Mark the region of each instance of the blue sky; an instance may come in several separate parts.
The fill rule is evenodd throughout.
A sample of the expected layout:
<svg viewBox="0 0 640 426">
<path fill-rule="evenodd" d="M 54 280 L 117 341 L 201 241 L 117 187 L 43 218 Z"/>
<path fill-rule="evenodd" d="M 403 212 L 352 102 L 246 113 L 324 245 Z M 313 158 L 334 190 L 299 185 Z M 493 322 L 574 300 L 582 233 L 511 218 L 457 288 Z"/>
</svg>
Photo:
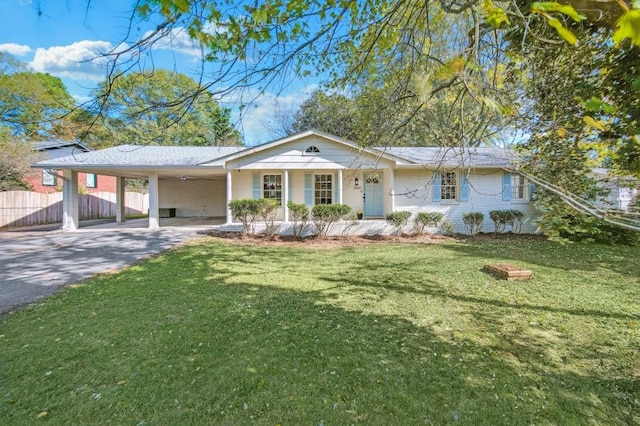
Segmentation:
<svg viewBox="0 0 640 426">
<path fill-rule="evenodd" d="M 133 0 L 2 0 L 0 19 L 0 51 L 9 53 L 30 66 L 34 71 L 50 73 L 61 78 L 72 95 L 80 102 L 88 99 L 90 92 L 106 75 L 104 63 L 96 58 L 96 52 L 104 52 L 117 47 L 123 41 L 131 43 L 142 36 L 154 26 L 150 22 L 137 22 L 127 40 L 123 40 L 129 27 Z M 275 136 L 268 130 L 273 127 L 276 109 L 295 110 L 304 97 L 317 87 L 316 81 L 311 79 L 307 81 L 297 81 L 284 92 L 276 94 L 267 90 L 261 94 L 252 89 L 220 99 L 221 105 L 232 108 L 235 126 L 243 133 L 246 144 L 252 145 L 270 140 Z M 200 51 L 194 47 L 183 32 L 177 31 L 170 42 L 158 44 L 143 60 L 144 67 L 152 64 L 158 68 L 170 68 L 194 76 L 199 67 Z M 238 106 L 257 97 L 257 99 L 245 109 L 241 118 Z"/>
</svg>

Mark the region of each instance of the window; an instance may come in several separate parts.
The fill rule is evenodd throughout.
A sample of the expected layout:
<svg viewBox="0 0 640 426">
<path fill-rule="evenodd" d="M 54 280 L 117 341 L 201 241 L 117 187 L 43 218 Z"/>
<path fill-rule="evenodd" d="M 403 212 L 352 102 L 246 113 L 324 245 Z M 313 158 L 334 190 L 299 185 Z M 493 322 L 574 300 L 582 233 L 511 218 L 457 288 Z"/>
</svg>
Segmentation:
<svg viewBox="0 0 640 426">
<path fill-rule="evenodd" d="M 56 186 L 57 184 L 57 175 L 55 171 L 50 169 L 44 169 L 42 172 L 42 185 L 45 186 Z"/>
<path fill-rule="evenodd" d="M 443 172 L 441 176 L 441 200 L 457 200 L 457 179 L 456 172 Z"/>
<path fill-rule="evenodd" d="M 314 197 L 315 205 L 322 204 L 332 204 L 332 195 L 333 189 L 332 180 L 333 176 L 330 174 L 315 174 L 314 191 Z"/>
<path fill-rule="evenodd" d="M 310 146 L 305 150 L 305 154 L 310 155 L 319 154 L 320 152 L 319 148 L 318 148 L 315 146 Z"/>
<path fill-rule="evenodd" d="M 263 192 L 262 196 L 266 199 L 272 199 L 276 200 L 279 207 L 282 202 L 282 175 L 263 175 Z"/>
<path fill-rule="evenodd" d="M 516 174 L 511 174 L 511 200 L 521 200 L 525 199 L 526 193 L 525 179 L 523 176 Z"/>
<path fill-rule="evenodd" d="M 87 173 L 86 176 L 86 187 L 89 188 L 97 188 L 97 175 L 92 173 Z"/>
</svg>

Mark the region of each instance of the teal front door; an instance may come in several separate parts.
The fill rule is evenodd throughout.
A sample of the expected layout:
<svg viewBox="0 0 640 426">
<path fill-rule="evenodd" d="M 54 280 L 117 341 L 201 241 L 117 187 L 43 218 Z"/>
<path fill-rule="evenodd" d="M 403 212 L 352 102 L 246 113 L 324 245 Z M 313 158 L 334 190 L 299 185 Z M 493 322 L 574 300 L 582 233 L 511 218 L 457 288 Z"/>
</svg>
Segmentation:
<svg viewBox="0 0 640 426">
<path fill-rule="evenodd" d="M 382 178 L 382 173 L 365 173 L 364 176 L 364 217 L 382 217 L 383 215 Z"/>
</svg>

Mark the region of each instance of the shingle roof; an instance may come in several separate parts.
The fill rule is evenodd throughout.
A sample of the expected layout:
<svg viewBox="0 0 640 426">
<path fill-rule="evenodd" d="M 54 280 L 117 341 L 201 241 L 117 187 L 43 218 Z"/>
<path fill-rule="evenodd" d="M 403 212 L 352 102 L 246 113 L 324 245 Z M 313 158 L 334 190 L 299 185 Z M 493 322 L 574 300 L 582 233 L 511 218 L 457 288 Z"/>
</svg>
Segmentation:
<svg viewBox="0 0 640 426">
<path fill-rule="evenodd" d="M 38 151 L 42 151 L 67 147 L 72 146 L 76 146 L 80 148 L 85 151 L 89 151 L 90 150 L 87 146 L 80 142 L 76 141 L 51 140 L 46 140 L 44 141 L 38 141 L 33 144 L 34 149 Z"/>
<path fill-rule="evenodd" d="M 452 148 L 434 147 L 391 147 L 387 148 L 378 148 L 382 151 L 392 155 L 420 165 L 438 167 L 505 167 L 510 165 L 510 152 L 508 149 L 493 147 L 480 147 L 464 148 L 456 147 Z"/>
<path fill-rule="evenodd" d="M 63 166 L 146 166 L 193 166 L 241 151 L 247 147 L 203 147 L 181 146 L 152 146 L 120 145 L 120 146 L 94 151 L 48 160 L 38 163 L 40 165 L 54 166 L 58 165 Z"/>
<path fill-rule="evenodd" d="M 79 152 L 74 155 L 51 159 L 40 162 L 36 166 L 56 168 L 87 166 L 120 167 L 173 167 L 207 165 L 223 166 L 225 157 L 235 154 L 242 154 L 242 150 L 252 153 L 255 147 L 204 147 L 182 146 L 152 146 L 123 145 L 97 151 Z M 389 147 L 376 149 L 383 153 L 396 158 L 400 164 L 409 165 L 421 165 L 427 167 L 506 167 L 510 165 L 510 151 L 502 148 L 476 148 L 408 147 Z"/>
</svg>

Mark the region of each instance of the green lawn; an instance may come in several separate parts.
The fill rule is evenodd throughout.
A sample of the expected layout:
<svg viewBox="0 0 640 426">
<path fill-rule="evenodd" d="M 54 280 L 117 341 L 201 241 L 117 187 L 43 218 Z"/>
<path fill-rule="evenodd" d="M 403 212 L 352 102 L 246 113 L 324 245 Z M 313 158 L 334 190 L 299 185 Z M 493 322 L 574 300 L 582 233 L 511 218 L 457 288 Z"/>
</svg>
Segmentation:
<svg viewBox="0 0 640 426">
<path fill-rule="evenodd" d="M 436 424 L 640 424 L 640 266 L 637 248 L 576 244 L 563 245 L 539 240 L 506 240 L 425 244 L 383 244 L 327 250 L 237 244 L 206 237 L 199 242 L 164 254 L 119 273 L 92 279 L 0 320 L 0 424 L 17 424 L 47 421 L 57 424 L 258 424 L 263 425 Z M 534 279 L 528 283 L 496 280 L 481 270 L 489 262 L 507 262 L 533 270 Z"/>
</svg>

